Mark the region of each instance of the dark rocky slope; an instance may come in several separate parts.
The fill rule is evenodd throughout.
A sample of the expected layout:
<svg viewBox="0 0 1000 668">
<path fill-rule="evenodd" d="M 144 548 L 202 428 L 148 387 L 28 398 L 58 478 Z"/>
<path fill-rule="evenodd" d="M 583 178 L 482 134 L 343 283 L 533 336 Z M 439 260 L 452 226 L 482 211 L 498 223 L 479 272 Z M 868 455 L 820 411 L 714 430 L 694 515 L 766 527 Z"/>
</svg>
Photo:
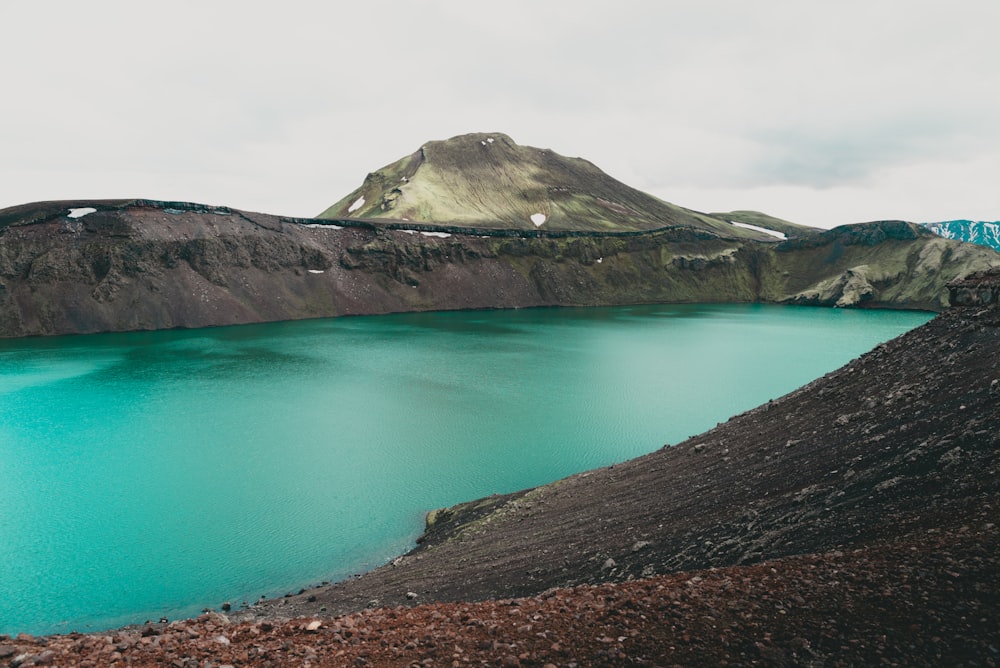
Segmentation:
<svg viewBox="0 0 1000 668">
<path fill-rule="evenodd" d="M 213 326 L 305 318 L 404 311 L 677 302 L 763 302 L 940 309 L 946 280 L 1000 263 L 1000 254 L 983 247 L 946 240 L 905 222 L 885 222 L 846 226 L 782 241 L 763 241 L 682 226 L 627 232 L 497 230 L 349 220 L 327 221 L 292 219 L 197 204 L 123 200 L 38 203 L 0 210 L 0 337 Z M 87 207 L 95 211 L 73 218 L 69 211 Z"/>
<path fill-rule="evenodd" d="M 906 550 L 891 545 L 923 545 L 937 535 L 976 536 L 964 543 L 997 545 L 1000 531 L 1000 271 L 962 285 L 961 290 L 991 295 L 992 303 L 951 309 L 925 325 L 881 346 L 844 367 L 788 395 L 734 418 L 706 433 L 623 464 L 581 474 L 538 488 L 433 512 L 421 545 L 408 555 L 356 579 L 254 607 L 248 614 L 276 615 L 355 611 L 367 607 L 429 601 L 480 600 L 536 595 L 552 588 L 588 583 L 627 581 L 694 569 L 733 567 L 804 554 L 840 553 L 846 550 L 893 551 L 900 569 L 907 569 Z M 968 616 L 997 615 L 1000 599 L 997 570 L 981 584 L 991 610 L 968 611 Z M 946 564 L 934 575 L 941 588 L 951 583 Z"/>
</svg>

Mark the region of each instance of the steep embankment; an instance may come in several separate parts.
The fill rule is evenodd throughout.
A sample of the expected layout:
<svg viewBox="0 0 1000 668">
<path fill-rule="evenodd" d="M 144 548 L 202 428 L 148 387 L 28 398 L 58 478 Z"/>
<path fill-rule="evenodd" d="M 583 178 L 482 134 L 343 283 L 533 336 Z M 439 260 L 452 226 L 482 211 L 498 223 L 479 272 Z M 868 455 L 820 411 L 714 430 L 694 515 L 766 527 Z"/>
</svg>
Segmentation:
<svg viewBox="0 0 1000 668">
<path fill-rule="evenodd" d="M 137 201 L 43 202 L 0 211 L 0 337 L 238 324 L 289 319 L 403 311 L 678 302 L 786 302 L 823 305 L 857 305 L 941 309 L 945 281 L 999 263 L 1000 254 L 978 246 L 946 240 L 905 222 L 859 224 L 782 241 L 760 241 L 681 226 L 645 232 L 517 231 L 367 222 L 293 219 L 196 204 Z"/>
<path fill-rule="evenodd" d="M 481 500 L 431 513 L 422 545 L 408 555 L 359 578 L 252 608 L 251 615 L 317 614 L 322 610 L 348 612 L 375 605 L 391 606 L 419 601 L 481 600 L 540 594 L 549 588 L 600 582 L 617 582 L 694 569 L 730 567 L 798 555 L 853 549 L 895 552 L 893 568 L 907 570 L 907 550 L 892 545 L 919 545 L 939 533 L 974 536 L 959 553 L 977 543 L 1000 546 L 1000 409 L 1000 272 L 969 282 L 957 302 L 975 305 L 949 310 L 926 325 L 889 342 L 823 378 L 682 443 L 618 465 L 577 475 L 536 489 Z M 971 617 L 996 615 L 1000 592 L 995 576 L 980 589 L 993 610 L 967 610 Z M 936 595 L 946 596 L 953 581 L 945 562 L 934 575 Z"/>
</svg>

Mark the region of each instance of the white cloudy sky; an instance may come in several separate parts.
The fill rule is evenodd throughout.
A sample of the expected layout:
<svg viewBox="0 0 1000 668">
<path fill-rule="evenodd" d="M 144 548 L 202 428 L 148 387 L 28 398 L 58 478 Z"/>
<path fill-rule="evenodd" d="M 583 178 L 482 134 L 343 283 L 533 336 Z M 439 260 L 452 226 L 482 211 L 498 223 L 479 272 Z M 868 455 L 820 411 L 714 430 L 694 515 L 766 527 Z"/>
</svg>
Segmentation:
<svg viewBox="0 0 1000 668">
<path fill-rule="evenodd" d="M 174 0 L 170 2 L 11 0 L 0 5 L 0 207 L 44 199 L 139 197 L 196 201 L 289 215 L 312 216 L 359 185 L 366 174 L 433 140 L 473 131 L 503 131 L 522 143 L 589 159 L 613 176 L 675 203 L 708 212 L 748 208 L 818 227 L 893 217 L 921 221 L 961 218 L 1000 220 L 1000 3 L 995 0 L 759 0 L 506 0 L 502 3 L 467 0 L 384 0 L 377 2 Z"/>
</svg>

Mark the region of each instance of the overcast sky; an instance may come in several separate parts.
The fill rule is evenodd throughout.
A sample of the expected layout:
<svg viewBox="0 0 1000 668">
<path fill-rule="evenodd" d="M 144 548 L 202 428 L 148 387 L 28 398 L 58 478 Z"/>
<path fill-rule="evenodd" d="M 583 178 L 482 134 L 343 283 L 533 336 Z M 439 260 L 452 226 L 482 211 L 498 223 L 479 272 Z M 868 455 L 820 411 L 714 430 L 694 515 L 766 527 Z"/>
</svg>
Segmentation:
<svg viewBox="0 0 1000 668">
<path fill-rule="evenodd" d="M 0 120 L 0 207 L 46 199 L 139 197 L 194 201 L 294 216 L 313 216 L 358 186 L 366 174 L 417 149 L 425 141 L 476 131 L 504 131 L 518 142 L 588 159 L 616 178 L 676 204 L 704 211 L 751 209 L 817 227 L 888 218 L 927 221 L 961 218 L 1000 220 L 1000 3 L 996 0 L 842 0 L 838 2 L 799 0 L 668 0 L 564 1 L 384 0 L 377 2 L 173 0 L 169 2 L 5 0 L 0 7 Z"/>
</svg>

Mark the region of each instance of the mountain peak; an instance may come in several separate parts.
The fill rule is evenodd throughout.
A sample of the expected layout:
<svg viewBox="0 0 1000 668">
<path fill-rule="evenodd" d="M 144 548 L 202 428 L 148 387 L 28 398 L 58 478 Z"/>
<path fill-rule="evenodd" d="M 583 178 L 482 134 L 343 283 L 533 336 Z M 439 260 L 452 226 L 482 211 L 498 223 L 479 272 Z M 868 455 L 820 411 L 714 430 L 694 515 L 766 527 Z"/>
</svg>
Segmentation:
<svg viewBox="0 0 1000 668">
<path fill-rule="evenodd" d="M 551 150 L 520 145 L 503 132 L 462 134 L 445 140 L 425 142 L 418 150 L 368 175 L 361 186 L 318 215 L 323 219 L 351 218 L 399 220 L 433 224 L 515 229 L 617 231 L 646 230 L 672 226 L 694 227 L 729 236 L 759 237 L 759 233 L 736 227 L 726 221 L 676 206 L 617 181 L 588 160 L 563 156 Z"/>
</svg>

